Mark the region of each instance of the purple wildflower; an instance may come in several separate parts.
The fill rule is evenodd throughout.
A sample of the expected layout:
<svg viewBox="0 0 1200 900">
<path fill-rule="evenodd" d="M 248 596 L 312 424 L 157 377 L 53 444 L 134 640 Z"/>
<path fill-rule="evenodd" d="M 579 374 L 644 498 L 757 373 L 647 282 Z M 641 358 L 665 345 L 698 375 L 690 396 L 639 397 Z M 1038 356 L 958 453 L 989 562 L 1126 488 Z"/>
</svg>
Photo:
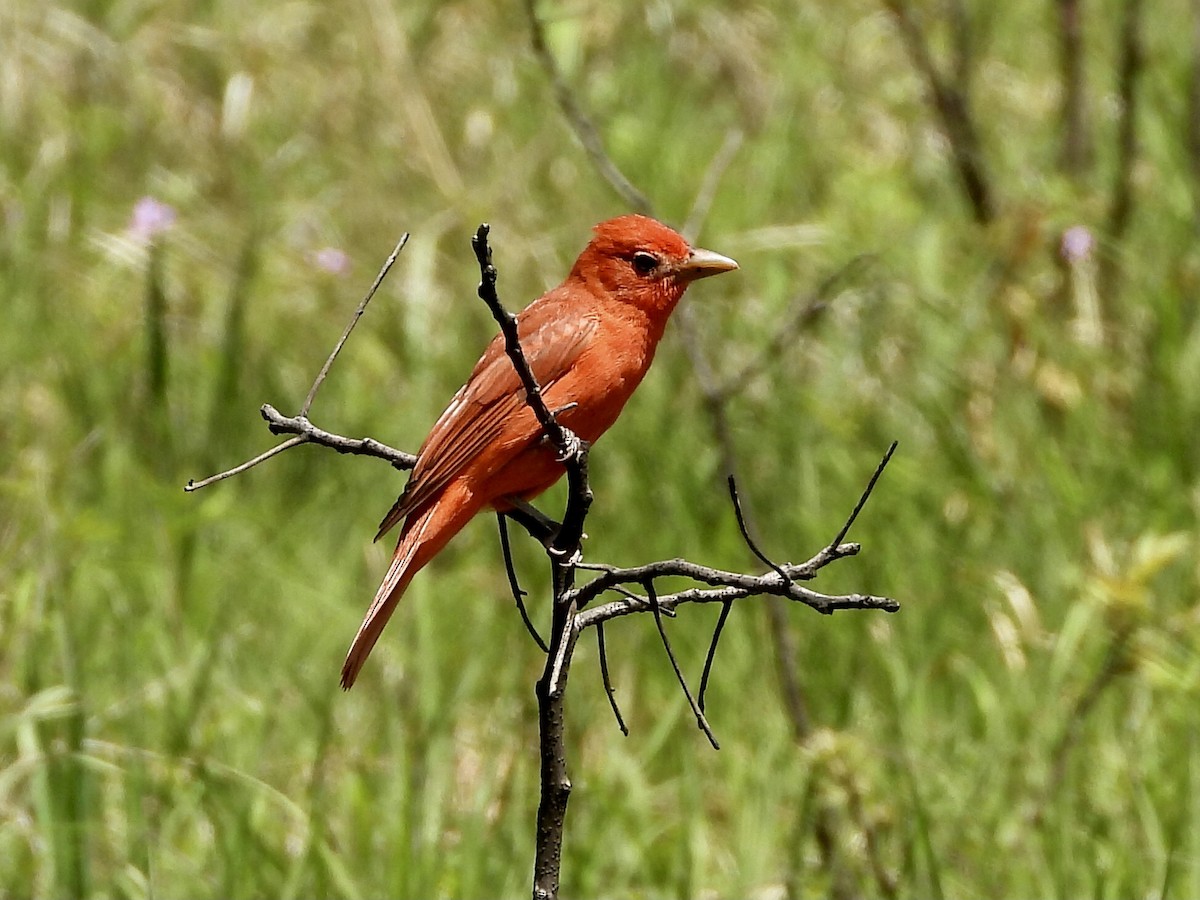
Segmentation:
<svg viewBox="0 0 1200 900">
<path fill-rule="evenodd" d="M 129 228 L 129 232 L 132 237 L 145 243 L 153 241 L 156 236 L 172 227 L 177 219 L 177 213 L 173 207 L 150 196 L 144 196 L 135 203 Z"/>
<path fill-rule="evenodd" d="M 1070 264 L 1078 263 L 1090 258 L 1095 247 L 1095 239 L 1087 226 L 1077 225 L 1069 228 L 1063 233 L 1060 244 L 1060 254 L 1065 261 Z"/>
<path fill-rule="evenodd" d="M 332 275 L 344 275 L 350 270 L 350 257 L 342 250 L 332 247 L 325 247 L 314 252 L 311 257 L 312 264 L 317 268 Z"/>
</svg>

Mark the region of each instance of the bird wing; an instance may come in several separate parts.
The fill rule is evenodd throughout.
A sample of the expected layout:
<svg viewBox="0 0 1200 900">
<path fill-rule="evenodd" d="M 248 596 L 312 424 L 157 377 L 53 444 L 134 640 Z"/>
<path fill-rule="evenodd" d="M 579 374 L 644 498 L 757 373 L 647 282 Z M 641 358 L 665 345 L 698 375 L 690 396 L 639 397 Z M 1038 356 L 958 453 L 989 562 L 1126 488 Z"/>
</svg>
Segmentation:
<svg viewBox="0 0 1200 900">
<path fill-rule="evenodd" d="M 526 417 L 529 425 L 513 432 L 514 415 L 526 406 L 525 392 L 516 371 L 504 350 L 503 335 L 495 336 L 467 380 L 434 425 L 421 448 L 407 486 L 380 525 L 376 540 L 436 494 L 503 435 L 507 447 L 492 460 L 491 468 L 498 469 L 537 437 L 542 429 L 533 416 Z M 541 388 L 546 391 L 567 373 L 597 330 L 598 319 L 569 314 L 549 297 L 532 305 L 517 316 L 518 332 L 523 352 Z"/>
</svg>

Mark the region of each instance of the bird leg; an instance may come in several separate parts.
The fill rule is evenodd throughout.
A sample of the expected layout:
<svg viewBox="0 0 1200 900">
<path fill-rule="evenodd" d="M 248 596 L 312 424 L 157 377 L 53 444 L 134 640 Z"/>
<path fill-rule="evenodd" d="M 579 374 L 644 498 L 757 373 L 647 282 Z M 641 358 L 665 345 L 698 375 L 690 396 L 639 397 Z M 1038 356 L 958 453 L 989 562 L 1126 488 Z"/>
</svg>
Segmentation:
<svg viewBox="0 0 1200 900">
<path fill-rule="evenodd" d="M 503 513 L 525 529 L 533 538 L 549 549 L 561 528 L 561 523 L 554 520 L 547 516 L 528 502 L 520 498 L 511 496 L 504 498 L 504 504 L 508 506 Z"/>
</svg>

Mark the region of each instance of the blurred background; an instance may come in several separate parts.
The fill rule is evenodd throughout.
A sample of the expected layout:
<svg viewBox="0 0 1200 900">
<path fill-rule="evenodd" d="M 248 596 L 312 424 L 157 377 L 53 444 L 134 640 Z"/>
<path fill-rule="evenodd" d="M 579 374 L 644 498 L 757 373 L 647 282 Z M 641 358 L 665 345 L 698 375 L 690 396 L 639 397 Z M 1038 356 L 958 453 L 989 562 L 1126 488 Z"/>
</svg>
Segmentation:
<svg viewBox="0 0 1200 900">
<path fill-rule="evenodd" d="M 627 565 L 673 556 L 756 572 L 724 493 L 725 468 L 733 464 L 761 546 L 776 559 L 805 559 L 834 537 L 891 439 L 901 447 L 851 535 L 865 550 L 821 574 L 818 589 L 894 595 L 902 612 L 817 615 L 807 608 L 746 601 L 733 610 L 707 699 L 719 753 L 698 732 L 647 616 L 609 626 L 608 657 L 631 736 L 622 738 L 606 705 L 590 639 L 576 657 L 566 722 L 575 788 L 567 823 L 562 892 L 573 897 L 1200 896 L 1200 683 L 1197 527 L 1200 414 L 1200 42 L 1195 4 L 1130 0 L 851 0 L 845 3 L 539 2 L 549 61 L 594 123 L 602 146 L 660 217 L 742 263 L 738 274 L 697 285 L 628 412 L 593 454 L 589 558 Z M 15 897 L 491 897 L 529 890 L 538 771 L 533 686 L 543 661 L 512 608 L 492 521 L 481 517 L 416 581 L 352 693 L 337 690 L 338 668 L 391 550 L 370 540 L 405 479 L 382 463 L 306 446 L 194 495 L 181 487 L 270 447 L 259 404 L 295 412 L 344 323 L 402 231 L 413 236 L 320 393 L 311 415 L 321 427 L 414 450 L 492 333 L 468 239 L 479 221 L 491 222 L 502 297 L 516 309 L 562 278 L 596 221 L 629 211 L 564 119 L 522 3 L 38 1 L 9 0 L 0 12 L 0 894 Z M 694 686 L 718 610 L 690 607 L 667 627 Z M 547 622 L 545 560 L 526 539 L 516 553 L 536 621 Z"/>
</svg>

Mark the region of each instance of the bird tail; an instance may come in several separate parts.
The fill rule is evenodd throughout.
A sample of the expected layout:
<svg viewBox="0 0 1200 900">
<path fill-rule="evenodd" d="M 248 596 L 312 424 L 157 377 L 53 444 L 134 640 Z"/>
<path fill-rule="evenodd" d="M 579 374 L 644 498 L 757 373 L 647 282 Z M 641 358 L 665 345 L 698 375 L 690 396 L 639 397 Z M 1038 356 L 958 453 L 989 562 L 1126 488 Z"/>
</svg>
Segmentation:
<svg viewBox="0 0 1200 900">
<path fill-rule="evenodd" d="M 404 523 L 392 562 L 350 647 L 341 672 L 341 686 L 346 691 L 353 685 L 362 667 L 414 575 L 436 555 L 476 512 L 469 504 L 455 503 L 452 497 L 443 496 L 418 515 L 410 516 Z"/>
</svg>

